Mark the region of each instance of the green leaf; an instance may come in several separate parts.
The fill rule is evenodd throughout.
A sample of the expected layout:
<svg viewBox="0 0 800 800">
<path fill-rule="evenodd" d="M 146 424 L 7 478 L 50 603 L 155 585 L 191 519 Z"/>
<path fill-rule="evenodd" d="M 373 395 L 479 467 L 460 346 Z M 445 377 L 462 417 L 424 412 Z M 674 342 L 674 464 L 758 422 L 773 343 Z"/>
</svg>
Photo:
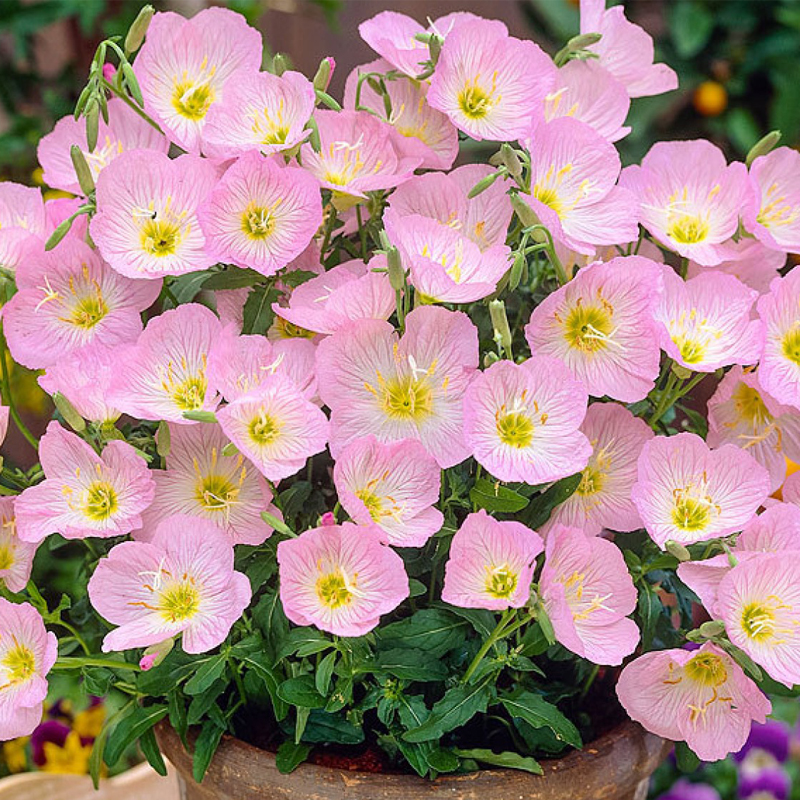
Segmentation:
<svg viewBox="0 0 800 800">
<path fill-rule="evenodd" d="M 520 770 L 539 775 L 543 775 L 543 770 L 537 761 L 530 757 L 525 757 L 517 753 L 508 751 L 499 753 L 486 749 L 454 749 L 454 753 L 463 758 L 470 758 L 479 762 L 496 766 Z"/>
<path fill-rule="evenodd" d="M 203 289 L 210 290 L 229 290 L 253 286 L 264 281 L 264 276 L 252 269 L 245 269 L 232 266 L 221 271 L 212 273 L 203 284 Z"/>
<path fill-rule="evenodd" d="M 184 685 L 184 691 L 190 695 L 196 695 L 203 692 L 220 677 L 221 677 L 226 670 L 227 664 L 225 656 L 221 655 L 217 655 L 204 663 L 200 666 L 189 681 Z"/>
<path fill-rule="evenodd" d="M 168 706 L 169 720 L 170 724 L 185 744 L 186 734 L 188 723 L 187 713 L 185 703 L 182 694 L 178 688 L 168 694 Z"/>
<path fill-rule="evenodd" d="M 403 680 L 425 682 L 444 681 L 448 675 L 448 671 L 445 665 L 437 659 L 433 659 L 430 654 L 422 650 L 410 648 L 394 648 L 386 651 L 379 651 L 373 667 L 373 671 L 385 672 L 395 677 Z"/>
<path fill-rule="evenodd" d="M 316 273 L 305 270 L 293 270 L 293 271 L 279 275 L 281 284 L 294 288 L 308 281 L 317 276 Z"/>
<path fill-rule="evenodd" d="M 169 288 L 179 305 L 191 302 L 196 296 L 207 280 L 212 273 L 208 270 L 202 270 L 185 274 L 171 279 L 169 283 Z"/>
<path fill-rule="evenodd" d="M 442 607 L 451 613 L 469 622 L 475 630 L 485 638 L 489 636 L 496 626 L 497 622 L 496 615 L 485 609 L 461 608 L 442 603 L 437 605 Z"/>
<path fill-rule="evenodd" d="M 417 742 L 428 741 L 441 738 L 444 734 L 468 722 L 475 714 L 485 712 L 491 696 L 491 692 L 486 682 L 478 685 L 458 686 L 447 691 L 442 699 L 434 705 L 428 720 L 420 726 L 404 733 L 403 739 L 410 742 Z"/>
<path fill-rule="evenodd" d="M 322 659 L 317 668 L 315 674 L 315 686 L 320 695 L 327 697 L 329 691 L 332 676 L 338 654 L 337 652 L 331 652 Z"/>
<path fill-rule="evenodd" d="M 710 38 L 714 25 L 714 17 L 710 10 L 700 3 L 685 0 L 671 5 L 670 21 L 672 33 L 672 41 L 678 54 L 681 58 L 688 59 L 700 53 Z"/>
<path fill-rule="evenodd" d="M 453 750 L 440 747 L 435 747 L 426 756 L 429 765 L 431 769 L 439 773 L 446 773 L 453 772 L 459 768 L 460 762 L 458 755 Z"/>
<path fill-rule="evenodd" d="M 650 649 L 656 629 L 657 624 L 663 607 L 656 591 L 650 584 L 643 581 L 639 589 L 637 608 L 641 626 L 641 644 L 644 651 Z"/>
<path fill-rule="evenodd" d="M 297 707 L 313 709 L 325 708 L 326 700 L 316 689 L 314 678 L 309 673 L 297 677 L 291 678 L 279 684 L 277 691 L 278 696 L 286 702 Z"/>
<path fill-rule="evenodd" d="M 159 775 L 163 776 L 167 776 L 167 769 L 160 751 L 155 735 L 154 731 L 151 727 L 139 738 L 139 743 L 142 753 L 148 762 Z"/>
<path fill-rule="evenodd" d="M 82 667 L 83 683 L 83 687 L 87 694 L 103 697 L 107 694 L 114 680 L 115 676 L 113 672 L 105 668 L 93 667 Z"/>
<path fill-rule="evenodd" d="M 536 529 L 548 520 L 554 508 L 563 503 L 577 490 L 582 478 L 582 473 L 576 473 L 575 475 L 569 476 L 553 484 L 538 496 L 532 498 L 529 506 L 525 509 L 525 513 L 519 516 L 519 521 L 531 528 Z"/>
<path fill-rule="evenodd" d="M 470 500 L 478 507 L 491 512 L 514 513 L 523 509 L 529 504 L 530 500 L 515 491 L 497 482 L 490 481 L 480 477 L 470 491 Z"/>
<path fill-rule="evenodd" d="M 132 706 L 130 712 L 122 716 L 109 735 L 104 754 L 104 760 L 109 767 L 115 765 L 130 745 L 167 715 L 168 709 L 166 705 L 153 705 L 144 707 Z"/>
<path fill-rule="evenodd" d="M 208 714 L 218 698 L 224 692 L 228 685 L 228 680 L 224 678 L 215 681 L 201 693 L 195 695 L 192 699 L 187 712 L 187 721 L 188 725 L 194 725 L 198 723 Z"/>
<path fill-rule="evenodd" d="M 193 761 L 193 776 L 196 783 L 201 783 L 221 740 L 224 729 L 209 719 L 204 722 L 195 743 Z"/>
<path fill-rule="evenodd" d="M 266 663 L 267 658 L 264 652 L 250 656 L 243 656 L 242 661 L 249 670 L 245 677 L 245 685 L 248 686 L 248 680 L 259 680 L 267 691 L 273 707 L 273 712 L 277 721 L 283 720 L 288 713 L 288 704 L 278 695 L 278 688 L 280 681 L 271 665 Z"/>
<path fill-rule="evenodd" d="M 377 631 L 382 648 L 386 650 L 403 647 L 422 650 L 428 653 L 431 658 L 440 658 L 448 652 L 463 643 L 467 625 L 465 621 L 442 609 L 424 609 L 401 621 L 392 623 Z"/>
<path fill-rule="evenodd" d="M 274 316 L 271 306 L 273 302 L 277 302 L 279 295 L 271 282 L 264 286 L 256 286 L 249 293 L 243 309 L 243 319 L 242 334 L 265 334 L 272 323 Z"/>
<path fill-rule="evenodd" d="M 277 661 L 292 655 L 303 657 L 318 653 L 333 647 L 333 642 L 322 633 L 312 627 L 303 627 L 292 630 L 282 643 L 277 655 Z"/>
<path fill-rule="evenodd" d="M 427 776 L 430 770 L 430 766 L 427 757 L 432 749 L 432 745 L 428 742 L 424 742 L 417 744 L 409 743 L 398 739 L 395 743 L 403 756 L 415 772 L 423 778 Z"/>
<path fill-rule="evenodd" d="M 565 742 L 580 750 L 582 743 L 580 734 L 574 724 L 563 715 L 556 706 L 546 701 L 540 695 L 524 691 L 512 697 L 501 697 L 500 702 L 513 717 L 518 717 L 523 719 L 535 728 L 546 727 L 552 730 L 557 739 Z"/>
<path fill-rule="evenodd" d="M 310 743 L 333 743 L 345 745 L 353 745 L 362 743 L 366 737 L 362 728 L 353 724 L 343 716 L 318 709 L 310 711 L 305 729 L 303 733 L 303 740 Z"/>
<path fill-rule="evenodd" d="M 684 773 L 694 773 L 700 765 L 700 759 L 689 747 L 684 741 L 675 742 L 675 751 L 676 763 L 679 770 Z"/>
<path fill-rule="evenodd" d="M 298 766 L 305 761 L 313 748 L 311 745 L 302 743 L 298 744 L 292 741 L 288 740 L 282 743 L 279 747 L 276 754 L 275 760 L 278 771 L 283 774 L 291 773 Z"/>
<path fill-rule="evenodd" d="M 297 534 L 279 518 L 269 512 L 263 511 L 260 515 L 265 522 L 276 531 L 285 535 L 292 537 L 296 537 Z"/>
</svg>

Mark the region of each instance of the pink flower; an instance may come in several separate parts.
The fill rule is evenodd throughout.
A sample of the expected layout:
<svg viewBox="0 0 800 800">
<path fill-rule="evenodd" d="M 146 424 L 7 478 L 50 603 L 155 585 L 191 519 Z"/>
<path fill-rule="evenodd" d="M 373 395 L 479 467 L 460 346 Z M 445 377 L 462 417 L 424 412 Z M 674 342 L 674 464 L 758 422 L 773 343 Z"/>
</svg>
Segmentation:
<svg viewBox="0 0 800 800">
<path fill-rule="evenodd" d="M 278 373 L 264 379 L 257 389 L 236 399 L 217 412 L 217 418 L 224 433 L 264 476 L 275 482 L 294 474 L 304 466 L 308 458 L 324 450 L 329 437 L 329 421 L 320 409 L 304 397 L 294 382 Z"/>
<path fill-rule="evenodd" d="M 758 361 L 763 344 L 763 329 L 759 320 L 751 320 L 751 311 L 758 294 L 732 276 L 708 270 L 685 282 L 669 266 L 663 266 L 662 271 L 664 290 L 655 307 L 654 317 L 660 326 L 661 345 L 667 354 L 683 367 L 698 372 L 712 372 L 721 367 L 733 364 L 753 364 Z"/>
<path fill-rule="evenodd" d="M 738 229 L 740 211 L 750 192 L 745 165 L 737 162 L 727 165 L 723 153 L 714 145 L 704 140 L 657 142 L 644 158 L 641 165 L 628 166 L 622 173 L 620 184 L 633 192 L 641 203 L 641 222 L 648 231 L 665 246 L 703 266 L 713 266 L 731 258 L 733 253 L 726 243 Z"/>
<path fill-rule="evenodd" d="M 240 452 L 226 457 L 222 451 L 229 441 L 217 424 L 202 424 L 192 426 L 170 425 L 170 450 L 166 460 L 166 470 L 151 470 L 155 486 L 155 498 L 142 515 L 141 529 L 133 535 L 138 541 L 151 541 L 155 531 L 163 519 L 179 514 L 210 520 L 228 535 L 232 544 L 260 545 L 264 542 L 272 530 L 259 516 L 264 510 L 281 519 L 281 514 L 272 504 L 272 494 L 265 481 Z"/>
<path fill-rule="evenodd" d="M 39 444 L 39 457 L 46 480 L 24 490 L 16 499 L 15 506 L 18 537 L 24 541 L 34 543 L 42 541 L 51 533 L 58 533 L 68 539 L 95 537 L 107 538 L 126 534 L 140 526 L 142 513 L 154 498 L 154 483 L 145 461 L 127 442 L 116 440 L 107 443 L 101 455 L 97 454 L 90 445 L 52 420 Z"/>
<path fill-rule="evenodd" d="M 35 252 L 43 249 L 43 242 L 48 233 L 44 205 L 41 193 L 38 189 L 4 181 L 0 185 L 0 266 L 13 273 L 31 250 Z"/>
<path fill-rule="evenodd" d="M 588 48 L 599 55 L 599 63 L 624 85 L 631 98 L 660 94 L 678 88 L 678 78 L 674 71 L 665 64 L 654 64 L 654 47 L 652 39 L 641 27 L 625 19 L 624 10 L 620 5 L 605 10 L 605 0 L 580 0 L 580 34 L 597 32 L 602 35 L 601 41 Z"/>
<path fill-rule="evenodd" d="M 37 611 L 28 603 L 16 604 L 0 597 L 0 740 L 7 740 L 30 735 L 41 721 L 44 701 L 49 687 L 45 677 L 56 661 L 58 644 L 55 634 L 46 632 L 43 620 Z"/>
<path fill-rule="evenodd" d="M 142 419 L 163 420 L 186 423 L 183 412 L 201 410 L 214 411 L 218 402 L 217 393 L 209 389 L 207 374 L 208 353 L 222 330 L 217 318 L 210 310 L 199 304 L 191 303 L 164 312 L 150 321 L 136 343 L 121 352 L 109 393 L 109 402 L 125 413 Z"/>
<path fill-rule="evenodd" d="M 753 720 L 762 724 L 771 710 L 771 703 L 757 686 L 725 652 L 708 641 L 698 650 L 673 649 L 647 653 L 639 657 L 624 668 L 617 683 L 617 695 L 628 715 L 652 733 L 674 741 L 684 741 L 703 761 L 716 761 L 742 748 L 749 734 Z"/>
<path fill-rule="evenodd" d="M 660 270 L 656 264 L 643 256 L 619 257 L 580 269 L 573 280 L 549 295 L 534 309 L 524 333 L 533 354 L 560 358 L 576 379 L 584 383 L 590 395 L 600 397 L 605 395 L 626 402 L 634 402 L 645 398 L 652 389 L 659 373 L 660 353 L 657 327 L 651 317 L 662 286 Z"/>
<path fill-rule="evenodd" d="M 395 310 L 396 302 L 395 293 L 385 272 L 381 273 L 370 271 L 376 268 L 386 269 L 385 256 L 375 255 L 366 267 L 360 260 L 347 261 L 296 287 L 289 296 L 288 307 L 274 303 L 272 307 L 276 315 L 289 323 L 309 331 L 322 334 L 331 334 L 351 321 L 363 319 L 387 320 Z"/>
<path fill-rule="evenodd" d="M 32 543 L 24 542 L 18 537 L 14 506 L 16 500 L 12 497 L 1 497 L 0 502 L 0 581 L 12 592 L 20 592 L 24 590 L 30 578 L 34 556 L 38 546 Z"/>
<path fill-rule="evenodd" d="M 554 481 L 578 472 L 584 468 L 592 451 L 589 441 L 578 429 L 586 414 L 587 394 L 582 384 L 576 381 L 560 361 L 547 357 L 535 356 L 520 365 L 507 361 L 499 361 L 477 375 L 468 388 L 464 399 L 464 435 L 476 460 L 497 478 L 503 481 L 520 481 L 533 485 Z"/>
<path fill-rule="evenodd" d="M 401 255 L 404 267 L 410 269 L 412 284 L 427 301 L 458 303 L 475 302 L 495 292 L 499 280 L 509 268 L 510 249 L 505 244 L 497 244 L 483 251 L 470 239 L 450 227 L 430 218 L 412 214 L 402 217 L 393 215 L 384 221 L 389 241 L 396 245 Z"/>
<path fill-rule="evenodd" d="M 418 441 L 406 439 L 384 445 L 371 435 L 354 441 L 342 451 L 334 466 L 333 478 L 340 503 L 357 524 L 374 527 L 379 536 L 389 544 L 400 547 L 420 547 L 443 526 L 443 514 L 434 506 L 438 503 L 441 484 L 440 470 L 436 462 Z"/>
<path fill-rule="evenodd" d="M 623 126 L 630 107 L 630 99 L 625 88 L 599 61 L 574 59 L 570 61 L 557 71 L 554 91 L 545 98 L 544 116 L 548 122 L 556 118 L 569 116 L 588 124 L 601 136 L 612 143 L 629 134 L 632 128 Z"/>
<path fill-rule="evenodd" d="M 598 664 L 617 665 L 637 647 L 640 632 L 635 623 L 626 617 L 636 608 L 637 593 L 621 552 L 615 544 L 603 538 L 589 536 L 579 529 L 556 525 L 549 533 L 545 546 L 545 560 L 539 583 L 541 600 L 553 626 L 557 640 L 565 647 L 578 655 Z"/>
<path fill-rule="evenodd" d="M 419 215 L 430 218 L 452 228 L 475 243 L 483 251 L 498 245 L 504 245 L 513 210 L 503 181 L 497 181 L 474 198 L 468 198 L 468 194 L 477 183 L 494 171 L 488 164 L 469 164 L 459 167 L 448 174 L 431 172 L 414 176 L 395 190 L 390 197 L 390 205 L 384 215 L 387 226 L 408 215 Z"/>
<path fill-rule="evenodd" d="M 316 101 L 314 89 L 310 81 L 299 72 L 288 71 L 279 76 L 264 72 L 249 75 L 244 79 L 235 79 L 226 85 L 224 99 L 210 106 L 203 131 L 204 153 L 215 158 L 228 158 L 241 156 L 250 151 L 256 150 L 267 156 L 292 149 L 306 139 L 309 133 L 305 126 L 312 114 Z"/>
<path fill-rule="evenodd" d="M 270 277 L 303 252 L 322 223 L 322 206 L 317 181 L 302 169 L 277 165 L 276 161 L 251 152 L 238 159 L 227 171 L 208 196 L 198 214 L 206 243 L 206 253 L 215 260 L 254 270 Z"/>
<path fill-rule="evenodd" d="M 337 112 L 324 110 L 315 113 L 320 139 L 320 151 L 316 152 L 309 143 L 303 144 L 300 155 L 303 167 L 317 179 L 323 188 L 355 198 L 365 198 L 368 191 L 389 189 L 409 179 L 422 160 L 419 156 L 407 155 L 403 136 L 391 126 L 365 111 L 347 111 Z"/>
<path fill-rule="evenodd" d="M 172 160 L 162 153 L 138 150 L 123 153 L 107 166 L 98 177 L 96 193 L 98 211 L 91 221 L 91 234 L 105 260 L 118 272 L 132 278 L 149 278 L 181 274 L 207 268 L 215 263 L 215 259 L 206 253 L 204 237 L 197 219 L 197 208 L 217 181 L 217 171 L 210 161 L 186 154 Z"/>
<path fill-rule="evenodd" d="M 468 515 L 452 539 L 448 560 L 446 564 L 442 600 L 453 605 L 466 608 L 482 608 L 495 611 L 526 606 L 530 599 L 530 588 L 537 557 L 544 549 L 541 537 L 523 524 L 513 521 L 498 521 L 488 515 L 484 510 Z"/>
<path fill-rule="evenodd" d="M 86 125 L 84 120 L 76 120 L 70 115 L 59 120 L 52 131 L 40 140 L 37 151 L 37 157 L 43 169 L 42 179 L 48 186 L 79 195 L 83 195 L 71 160 L 70 149 L 74 144 L 80 148 L 95 181 L 102 169 L 122 153 L 130 150 L 145 149 L 166 153 L 169 147 L 168 140 L 120 99 L 113 98 L 108 102 L 109 124 L 100 119 L 97 145 L 93 151 L 89 151 L 86 136 Z"/>
<path fill-rule="evenodd" d="M 785 502 L 800 506 L 800 474 L 796 473 L 793 473 L 787 477 L 782 488 L 782 495 Z"/>
<path fill-rule="evenodd" d="M 758 374 L 753 372 L 745 372 L 736 364 L 720 382 L 715 393 L 708 402 L 708 417 L 709 427 L 707 442 L 713 449 L 727 442 L 745 450 L 768 471 L 771 479 L 771 491 L 777 490 L 784 481 L 786 469 L 786 456 L 794 461 L 800 461 L 800 413 L 797 409 L 777 403 L 760 385 Z"/>
<path fill-rule="evenodd" d="M 741 562 L 727 573 L 719 583 L 716 605 L 712 612 L 723 620 L 730 641 L 741 649 L 768 672 L 773 679 L 790 687 L 800 682 L 800 555 L 800 551 L 760 554 Z"/>
<path fill-rule="evenodd" d="M 18 266 L 16 279 L 19 290 L 3 309 L 4 328 L 12 355 L 17 362 L 33 369 L 52 366 L 71 354 L 84 355 L 90 349 L 113 348 L 134 341 L 142 330 L 141 313 L 155 301 L 161 289 L 161 281 L 132 280 L 116 273 L 85 243 L 70 237 L 62 242 L 55 250 L 31 256 Z"/>
<path fill-rule="evenodd" d="M 737 243 L 730 242 L 725 245 L 731 252 L 730 259 L 713 266 L 715 271 L 732 275 L 747 286 L 761 294 L 767 294 L 772 280 L 779 276 L 779 270 L 783 268 L 786 262 L 786 256 L 784 252 L 770 249 L 754 239 L 743 238 Z M 691 279 L 702 273 L 706 268 L 694 262 L 688 264 L 687 278 Z"/>
<path fill-rule="evenodd" d="M 593 450 L 576 491 L 564 502 L 554 509 L 547 523 L 539 529 L 544 536 L 555 524 L 578 528 L 591 535 L 599 534 L 603 528 L 626 532 L 638 529 L 642 524 L 637 510 L 630 497 L 630 491 L 637 478 L 637 460 L 646 442 L 653 438 L 653 432 L 645 422 L 617 403 L 595 403 L 590 405 L 580 430 L 589 440 Z"/>
<path fill-rule="evenodd" d="M 527 129 L 524 141 L 531 154 L 531 193 L 519 195 L 532 209 L 557 241 L 581 253 L 592 254 L 596 245 L 607 245 L 636 240 L 638 233 L 639 208 L 637 201 L 630 192 L 615 185 L 620 173 L 620 161 L 615 147 L 587 124 L 567 116 Z"/>
<path fill-rule="evenodd" d="M 800 153 L 790 147 L 781 147 L 766 155 L 756 158 L 750 168 L 750 183 L 752 190 L 748 203 L 743 212 L 745 226 L 767 247 L 779 251 L 800 252 L 800 191 L 797 187 L 800 179 Z"/>
<path fill-rule="evenodd" d="M 84 203 L 83 197 L 55 197 L 45 201 L 46 234 L 51 234 L 63 222 L 77 212 Z M 76 238 L 87 242 L 88 226 L 89 218 L 85 213 L 74 218 L 66 238 Z"/>
<path fill-rule="evenodd" d="M 632 499 L 651 538 L 662 548 L 668 540 L 689 544 L 723 536 L 739 530 L 752 518 L 769 493 L 770 480 L 767 471 L 747 453 L 732 445 L 726 445 L 711 451 L 699 436 L 688 432 L 668 437 L 658 436 L 645 444 L 638 463 L 638 481 L 631 490 Z"/>
<path fill-rule="evenodd" d="M 116 546 L 99 563 L 88 585 L 89 600 L 100 615 L 118 627 L 105 636 L 102 646 L 104 652 L 151 646 L 182 634 L 183 650 L 188 653 L 204 653 L 220 645 L 250 602 L 252 589 L 246 576 L 235 571 L 233 547 L 226 535 L 212 522 L 192 516 L 177 515 L 162 520 L 150 542 L 125 542 Z"/>
<path fill-rule="evenodd" d="M 341 636 L 362 636 L 379 624 L 380 616 L 394 610 L 409 594 L 408 580 L 402 559 L 367 529 L 348 523 L 342 525 L 325 526 L 307 531 L 297 538 L 280 542 L 277 549 L 280 583 L 280 597 L 286 617 L 297 625 L 313 625 L 322 630 Z"/>
<path fill-rule="evenodd" d="M 214 342 L 209 355 L 207 376 L 210 386 L 230 402 L 255 391 L 274 374 L 288 378 L 307 399 L 313 399 L 317 388 L 315 372 L 315 345 L 306 339 L 298 338 L 284 339 L 272 342 L 259 335 L 238 336 L 234 325 L 227 325 Z"/>
<path fill-rule="evenodd" d="M 252 81 L 261 66 L 263 47 L 260 33 L 248 25 L 242 16 L 224 8 L 209 8 L 201 11 L 189 21 L 172 12 L 156 14 L 149 25 L 146 41 L 137 56 L 135 68 L 145 101 L 145 109 L 162 127 L 176 144 L 191 153 L 199 153 L 203 143 L 204 127 L 209 108 L 222 100 L 227 86 Z"/>
<path fill-rule="evenodd" d="M 551 60 L 536 44 L 509 36 L 506 26 L 502 22 L 478 18 L 461 23 L 446 37 L 428 90 L 427 101 L 434 108 L 446 114 L 457 128 L 477 140 L 509 141 L 525 136 L 533 118 L 540 114 L 543 101 L 554 85 L 556 70 Z"/>
<path fill-rule="evenodd" d="M 375 112 L 379 118 L 389 123 L 405 137 L 405 149 L 409 154 L 421 156 L 422 160 L 420 167 L 428 169 L 450 170 L 458 152 L 458 140 L 457 131 L 445 114 L 432 108 L 426 101 L 428 86 L 426 82 L 419 82 L 407 77 L 384 81 L 391 106 L 391 113 L 388 117 L 382 96 L 376 93 L 365 80 L 361 86 L 359 106 Z M 344 106 L 349 109 L 362 110 L 355 105 L 359 74 L 370 73 L 385 74 L 391 70 L 391 64 L 380 59 L 355 68 L 348 77 L 345 87 Z"/>
<path fill-rule="evenodd" d="M 757 307 L 759 315 L 764 325 L 764 349 L 760 359 L 759 378 L 761 385 L 777 402 L 800 408 L 800 270 L 793 269 L 784 277 L 773 280 L 769 293 L 759 298 Z"/>
<path fill-rule="evenodd" d="M 382 443 L 408 438 L 418 439 L 443 469 L 459 463 L 471 453 L 464 440 L 462 403 L 465 390 L 478 365 L 477 329 L 465 314 L 430 306 L 417 308 L 407 316 L 405 333 L 399 341 L 392 325 L 378 320 L 363 320 L 350 323 L 320 343 L 317 349 L 317 374 L 321 399 L 331 410 L 331 452 L 336 459 L 344 446 L 356 439 L 372 434 Z"/>
<path fill-rule="evenodd" d="M 394 68 L 412 78 L 422 73 L 425 63 L 431 58 L 428 45 L 415 39 L 416 35 L 432 31 L 445 38 L 454 30 L 462 24 L 479 18 L 469 12 L 455 12 L 435 19 L 427 29 L 407 15 L 392 11 L 384 11 L 359 24 L 359 33 L 364 41 Z"/>
</svg>

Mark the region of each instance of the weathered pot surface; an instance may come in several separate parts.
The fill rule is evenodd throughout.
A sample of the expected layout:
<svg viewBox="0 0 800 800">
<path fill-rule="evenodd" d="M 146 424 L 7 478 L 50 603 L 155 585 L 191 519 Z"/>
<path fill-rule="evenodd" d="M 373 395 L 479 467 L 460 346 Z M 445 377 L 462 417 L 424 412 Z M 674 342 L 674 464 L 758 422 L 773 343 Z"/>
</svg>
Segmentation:
<svg viewBox="0 0 800 800">
<path fill-rule="evenodd" d="M 559 759 L 542 761 L 543 777 L 513 770 L 487 770 L 462 775 L 444 776 L 432 782 L 407 774 L 357 772 L 304 763 L 288 776 L 276 769 L 274 754 L 228 736 L 224 737 L 201 785 L 193 781 L 191 756 L 186 753 L 176 733 L 163 722 L 157 727 L 157 736 L 162 750 L 175 766 L 181 780 L 181 795 L 184 800 L 614 800 L 645 800 L 649 776 L 669 752 L 671 744 L 645 731 L 638 724 L 626 721 L 580 750 Z"/>
</svg>

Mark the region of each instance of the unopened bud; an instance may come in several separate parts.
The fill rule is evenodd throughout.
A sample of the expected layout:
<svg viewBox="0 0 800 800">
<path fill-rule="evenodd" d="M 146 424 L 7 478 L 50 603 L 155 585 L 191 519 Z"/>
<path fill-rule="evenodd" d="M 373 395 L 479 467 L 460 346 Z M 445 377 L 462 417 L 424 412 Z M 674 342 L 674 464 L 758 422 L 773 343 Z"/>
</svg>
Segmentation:
<svg viewBox="0 0 800 800">
<path fill-rule="evenodd" d="M 510 192 L 510 197 L 512 206 L 517 216 L 525 227 L 528 228 L 541 224 L 540 220 L 535 212 L 522 198 L 517 192 Z M 546 237 L 542 239 L 537 239 L 535 235 L 532 235 L 533 240 L 539 242 L 546 241 Z"/>
<path fill-rule="evenodd" d="M 722 635 L 725 631 L 725 624 L 720 620 L 712 620 L 703 623 L 698 629 L 700 633 L 704 638 L 711 639 Z"/>
<path fill-rule="evenodd" d="M 72 215 L 63 221 L 58 225 L 45 243 L 45 251 L 49 251 L 55 248 L 64 238 L 70 230 L 76 215 Z"/>
<path fill-rule="evenodd" d="M 518 251 L 515 255 L 514 260 L 510 274 L 508 287 L 510 291 L 515 291 L 518 287 L 527 264 L 525 255 L 522 251 Z"/>
<path fill-rule="evenodd" d="M 335 60 L 331 57 L 325 57 L 320 63 L 317 71 L 313 79 L 313 85 L 315 90 L 326 92 L 330 83 L 331 77 L 335 69 Z"/>
<path fill-rule="evenodd" d="M 213 412 L 200 410 L 193 411 L 186 411 L 181 415 L 186 419 L 194 421 L 209 423 L 214 423 L 218 420 Z"/>
<path fill-rule="evenodd" d="M 571 38 L 567 43 L 567 48 L 572 52 L 576 52 L 592 46 L 597 43 L 602 39 L 602 35 L 598 32 L 592 32 L 588 33 L 580 34 Z"/>
<path fill-rule="evenodd" d="M 171 434 L 169 426 L 167 422 L 162 419 L 159 424 L 156 436 L 156 450 L 159 456 L 163 458 L 167 458 L 171 451 Z"/>
<path fill-rule="evenodd" d="M 222 449 L 221 453 L 225 457 L 229 457 L 235 455 L 239 452 L 238 447 L 232 442 L 228 442 Z"/>
<path fill-rule="evenodd" d="M 444 40 L 439 34 L 433 34 L 430 39 L 429 44 L 430 59 L 432 64 L 435 66 L 437 64 Z"/>
<path fill-rule="evenodd" d="M 512 337 L 506 313 L 504 301 L 500 300 L 494 300 L 489 303 L 489 309 L 496 339 L 507 353 L 510 352 L 512 345 Z"/>
<path fill-rule="evenodd" d="M 404 289 L 406 281 L 404 269 L 402 265 L 402 261 L 399 252 L 396 247 L 392 246 L 387 252 L 387 270 L 391 286 L 396 291 L 400 291 Z"/>
<path fill-rule="evenodd" d="M 681 380 L 685 380 L 691 377 L 693 373 L 691 370 L 677 363 L 673 363 L 671 368 L 673 373 Z"/>
<path fill-rule="evenodd" d="M 544 636 L 548 643 L 552 645 L 556 642 L 555 632 L 551 621 L 541 601 L 542 600 L 537 600 L 535 607 L 536 617 Z"/>
<path fill-rule="evenodd" d="M 766 155 L 774 149 L 778 144 L 781 138 L 781 132 L 778 130 L 773 130 L 767 134 L 761 139 L 751 148 L 746 157 L 746 165 L 749 167 L 757 157 Z"/>
<path fill-rule="evenodd" d="M 163 662 L 174 646 L 174 639 L 170 638 L 164 641 L 146 648 L 139 663 L 140 668 L 144 671 L 151 669 Z"/>
<path fill-rule="evenodd" d="M 491 186 L 499 177 L 505 173 L 505 170 L 501 169 L 485 177 L 472 187 L 467 196 L 468 199 L 472 199 L 480 194 Z"/>
<path fill-rule="evenodd" d="M 326 512 L 320 516 L 320 527 L 330 527 L 336 525 L 336 518 L 332 512 Z"/>
<path fill-rule="evenodd" d="M 498 361 L 500 360 L 500 358 L 495 351 L 488 351 L 484 356 L 483 363 L 485 368 L 488 368 Z"/>
<path fill-rule="evenodd" d="M 78 145 L 73 144 L 70 149 L 70 155 L 72 163 L 80 188 L 84 195 L 88 197 L 94 190 L 95 186 L 92 174 L 83 152 Z"/>
<path fill-rule="evenodd" d="M 125 84 L 131 96 L 140 107 L 143 107 L 144 103 L 143 98 L 139 84 L 132 67 L 127 63 L 123 63 L 121 68 Z"/>
<path fill-rule="evenodd" d="M 86 131 L 87 145 L 89 152 L 93 152 L 97 143 L 99 132 L 99 120 L 100 106 L 96 97 L 90 100 L 87 104 L 85 115 L 86 119 Z"/>
<path fill-rule="evenodd" d="M 272 73 L 279 77 L 292 67 L 287 56 L 281 53 L 277 53 L 273 58 L 272 65 Z"/>
<path fill-rule="evenodd" d="M 414 39 L 424 44 L 429 44 L 431 39 L 434 34 L 430 32 L 421 32 L 423 33 L 418 33 L 414 35 Z"/>
<path fill-rule="evenodd" d="M 508 143 L 504 143 L 501 147 L 500 151 L 500 155 L 502 163 L 506 168 L 508 172 L 515 180 L 519 180 L 522 175 L 522 163 L 512 147 Z"/>
<path fill-rule="evenodd" d="M 668 553 L 676 558 L 680 562 L 691 561 L 691 554 L 685 546 L 678 542 L 673 540 L 668 540 L 665 545 L 665 549 Z"/>
<path fill-rule="evenodd" d="M 65 396 L 57 391 L 52 397 L 55 406 L 65 421 L 72 429 L 78 433 L 84 431 L 86 427 L 86 423 L 84 419 Z"/>
<path fill-rule="evenodd" d="M 130 28 L 126 36 L 124 44 L 124 49 L 127 54 L 135 53 L 141 46 L 155 11 L 152 5 L 146 5 L 140 11 Z"/>
</svg>

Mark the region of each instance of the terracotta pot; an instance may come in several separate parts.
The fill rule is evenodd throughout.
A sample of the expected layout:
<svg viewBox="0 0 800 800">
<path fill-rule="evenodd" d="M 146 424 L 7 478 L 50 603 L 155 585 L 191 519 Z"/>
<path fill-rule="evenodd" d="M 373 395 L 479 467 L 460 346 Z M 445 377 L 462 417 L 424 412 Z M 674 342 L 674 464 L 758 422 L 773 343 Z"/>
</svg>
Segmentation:
<svg viewBox="0 0 800 800">
<path fill-rule="evenodd" d="M 224 737 L 202 784 L 193 781 L 191 760 L 176 733 L 162 722 L 157 729 L 157 737 L 163 751 L 175 767 L 179 776 L 183 800 L 642 800 L 646 797 L 649 777 L 669 751 L 671 744 L 646 732 L 637 723 L 625 722 L 591 743 L 583 751 L 575 751 L 560 759 L 540 761 L 545 775 L 537 776 L 514 770 L 487 770 L 463 775 L 447 776 L 431 781 L 404 774 L 380 774 L 341 770 L 304 763 L 288 776 L 277 772 L 274 755 L 231 737 Z"/>
</svg>

